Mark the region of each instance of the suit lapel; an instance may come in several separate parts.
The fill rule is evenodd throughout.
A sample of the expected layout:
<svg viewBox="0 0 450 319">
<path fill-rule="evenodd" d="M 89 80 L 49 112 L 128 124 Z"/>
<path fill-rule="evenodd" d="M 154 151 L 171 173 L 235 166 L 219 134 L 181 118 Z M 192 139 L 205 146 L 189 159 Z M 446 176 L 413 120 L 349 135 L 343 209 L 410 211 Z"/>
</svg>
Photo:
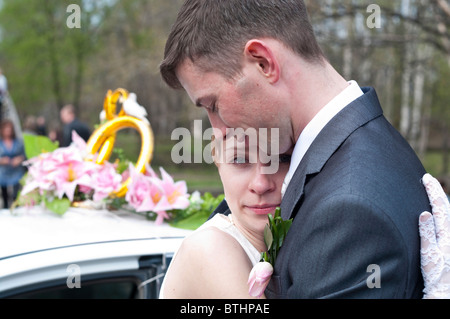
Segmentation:
<svg viewBox="0 0 450 319">
<path fill-rule="evenodd" d="M 294 209 L 303 197 L 305 184 L 309 176 L 319 173 L 328 160 L 333 154 L 352 133 L 360 127 L 383 114 L 376 92 L 373 88 L 363 88 L 364 95 L 351 103 L 335 116 L 324 128 L 319 134 L 309 148 L 296 170 L 286 191 L 281 204 L 282 219 L 288 219 L 293 217 Z"/>
</svg>

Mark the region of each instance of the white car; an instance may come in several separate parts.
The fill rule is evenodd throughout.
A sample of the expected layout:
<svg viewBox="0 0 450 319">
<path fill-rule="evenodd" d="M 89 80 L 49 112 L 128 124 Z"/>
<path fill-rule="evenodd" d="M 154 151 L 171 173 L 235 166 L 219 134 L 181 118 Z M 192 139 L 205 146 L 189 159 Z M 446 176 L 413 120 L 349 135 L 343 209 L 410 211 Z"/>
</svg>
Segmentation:
<svg viewBox="0 0 450 319">
<path fill-rule="evenodd" d="M 18 208 L 12 213 L 7 210 L 0 211 L 0 298 L 82 298 L 86 299 L 135 298 L 158 298 L 160 286 L 167 266 L 184 237 L 192 231 L 175 228 L 166 224 L 158 225 L 135 214 L 76 208 L 72 208 L 62 217 L 38 208 Z"/>
</svg>

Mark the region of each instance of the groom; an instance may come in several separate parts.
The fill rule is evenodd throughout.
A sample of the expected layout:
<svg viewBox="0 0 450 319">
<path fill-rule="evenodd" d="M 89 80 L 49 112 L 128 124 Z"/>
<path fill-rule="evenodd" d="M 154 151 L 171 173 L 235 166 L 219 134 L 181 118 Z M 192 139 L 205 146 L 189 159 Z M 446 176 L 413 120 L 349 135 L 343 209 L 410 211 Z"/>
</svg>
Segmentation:
<svg viewBox="0 0 450 319">
<path fill-rule="evenodd" d="M 419 213 L 430 209 L 427 195 L 421 183 L 424 168 L 408 144 L 384 117 L 374 88 L 360 88 L 355 81 L 348 82 L 329 64 L 317 43 L 303 0 L 187 0 L 182 7 L 167 41 L 164 60 L 160 67 L 163 78 L 170 87 L 184 89 L 196 105 L 206 109 L 212 126 L 225 134 L 227 128 L 279 128 L 279 153 L 293 151 L 290 171 L 286 176 L 281 207 L 283 218 L 293 218 L 293 223 L 275 264 L 274 275 L 265 293 L 268 298 L 422 298 L 423 283 L 420 268 L 418 220 Z M 224 213 L 227 208 L 224 201 L 216 211 Z"/>
</svg>

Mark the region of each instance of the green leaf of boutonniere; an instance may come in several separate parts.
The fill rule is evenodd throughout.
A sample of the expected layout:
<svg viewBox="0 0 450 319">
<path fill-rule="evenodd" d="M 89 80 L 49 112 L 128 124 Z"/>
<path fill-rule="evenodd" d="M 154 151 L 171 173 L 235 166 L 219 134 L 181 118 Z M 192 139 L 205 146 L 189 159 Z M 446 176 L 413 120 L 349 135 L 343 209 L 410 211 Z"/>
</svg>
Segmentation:
<svg viewBox="0 0 450 319">
<path fill-rule="evenodd" d="M 262 254 L 262 260 L 270 263 L 274 265 L 276 258 L 286 236 L 292 224 L 292 219 L 286 220 L 281 219 L 281 212 L 280 208 L 277 208 L 273 217 L 270 213 L 268 216 L 268 223 L 265 228 L 264 233 L 264 240 L 267 247 L 267 251 Z"/>
<path fill-rule="evenodd" d="M 264 232 L 264 241 L 268 249 L 270 249 L 272 245 L 273 241 L 273 237 L 272 232 L 270 229 L 269 225 L 268 223 L 265 227 Z"/>
</svg>

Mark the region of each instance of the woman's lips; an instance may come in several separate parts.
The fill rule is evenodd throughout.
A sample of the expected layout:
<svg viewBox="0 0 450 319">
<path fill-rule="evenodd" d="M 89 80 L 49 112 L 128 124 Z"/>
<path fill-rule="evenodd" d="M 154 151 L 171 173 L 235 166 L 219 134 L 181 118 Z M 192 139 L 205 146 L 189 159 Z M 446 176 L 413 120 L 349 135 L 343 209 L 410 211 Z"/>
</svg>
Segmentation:
<svg viewBox="0 0 450 319">
<path fill-rule="evenodd" d="M 266 205 L 258 205 L 248 206 L 246 207 L 255 213 L 255 214 L 260 215 L 267 215 L 275 212 L 275 209 L 280 206 L 280 204 L 276 204 L 272 205 L 273 204 L 268 204 Z"/>
</svg>

